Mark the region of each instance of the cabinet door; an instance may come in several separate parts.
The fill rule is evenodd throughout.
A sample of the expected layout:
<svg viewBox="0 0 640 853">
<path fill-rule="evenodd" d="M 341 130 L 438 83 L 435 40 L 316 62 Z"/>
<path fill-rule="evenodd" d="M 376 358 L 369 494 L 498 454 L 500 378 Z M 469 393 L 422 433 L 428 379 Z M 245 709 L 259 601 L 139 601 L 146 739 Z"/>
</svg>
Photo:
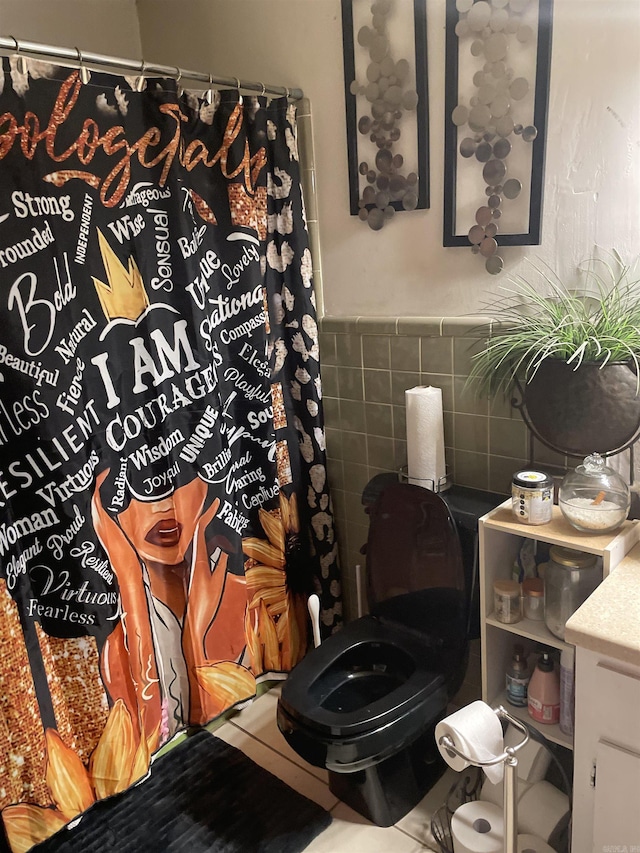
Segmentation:
<svg viewBox="0 0 640 853">
<path fill-rule="evenodd" d="M 638 807 L 640 784 L 640 754 L 600 740 L 597 747 L 596 758 L 596 783 L 594 813 L 593 851 L 640 849 L 640 811 Z"/>
<path fill-rule="evenodd" d="M 605 741 L 619 744 L 634 752 L 640 753 L 640 674 L 624 671 L 621 665 L 613 661 L 600 660 L 595 670 L 596 682 L 595 694 L 592 700 L 595 705 L 598 723 L 597 737 Z M 639 837 L 636 843 L 640 845 Z"/>
</svg>

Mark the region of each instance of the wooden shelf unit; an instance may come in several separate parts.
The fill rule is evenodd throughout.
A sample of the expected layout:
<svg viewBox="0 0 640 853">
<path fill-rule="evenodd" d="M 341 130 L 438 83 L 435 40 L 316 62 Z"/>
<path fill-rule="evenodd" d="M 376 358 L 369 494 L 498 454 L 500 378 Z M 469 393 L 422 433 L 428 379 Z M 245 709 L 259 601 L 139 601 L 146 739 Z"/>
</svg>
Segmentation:
<svg viewBox="0 0 640 853">
<path fill-rule="evenodd" d="M 479 520 L 481 652 L 482 670 L 482 696 L 484 701 L 493 706 L 503 704 L 511 713 L 540 730 L 549 740 L 572 750 L 574 740 L 560 731 L 559 726 L 538 724 L 528 715 L 527 708 L 518 708 L 506 703 L 505 674 L 512 656 L 514 643 L 521 642 L 528 653 L 541 644 L 561 651 L 570 646 L 552 634 L 543 622 L 524 618 L 517 623 L 507 624 L 498 621 L 494 616 L 493 580 L 511 578 L 513 565 L 524 539 L 564 546 L 576 550 L 596 555 L 602 559 L 603 579 L 611 572 L 640 538 L 640 522 L 627 521 L 613 534 L 587 534 L 576 530 L 565 520 L 559 508 L 554 505 L 552 522 L 542 525 L 527 525 L 519 522 L 513 517 L 510 498 Z"/>
</svg>

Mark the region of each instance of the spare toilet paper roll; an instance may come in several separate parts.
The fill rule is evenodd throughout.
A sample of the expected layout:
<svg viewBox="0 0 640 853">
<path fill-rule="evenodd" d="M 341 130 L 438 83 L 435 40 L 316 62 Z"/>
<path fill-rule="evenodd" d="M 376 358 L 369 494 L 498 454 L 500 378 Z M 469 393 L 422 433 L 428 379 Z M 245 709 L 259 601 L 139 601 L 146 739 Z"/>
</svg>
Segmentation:
<svg viewBox="0 0 640 853">
<path fill-rule="evenodd" d="M 435 739 L 441 753 L 447 763 L 456 771 L 462 771 L 474 761 L 488 760 L 499 756 L 504 750 L 503 732 L 500 720 L 491 707 L 479 699 L 450 715 L 437 724 L 435 731 Z M 451 737 L 456 748 L 470 758 L 471 762 L 465 761 L 457 756 L 448 753 L 444 747 L 440 745 L 440 738 L 446 735 Z M 493 783 L 501 782 L 504 772 L 504 765 L 501 763 L 483 768 L 486 775 Z"/>
<path fill-rule="evenodd" d="M 555 851 L 543 840 L 537 836 L 530 834 L 522 834 L 517 836 L 518 853 L 555 853 Z"/>
<path fill-rule="evenodd" d="M 567 795 L 547 781 L 542 781 L 531 786 L 518 802 L 518 828 L 520 832 L 535 834 L 548 842 L 556 829 L 568 819 L 569 807 L 569 800 Z"/>
<path fill-rule="evenodd" d="M 461 805 L 452 816 L 451 825 L 451 831 L 454 853 L 503 853 L 504 821 L 502 810 L 493 804 L 480 801 L 473 801 Z"/>
<path fill-rule="evenodd" d="M 485 779 L 481 790 L 480 799 L 484 801 L 494 803 L 502 808 L 504 803 L 504 785 L 503 781 L 496 783 L 492 783 L 489 779 Z M 518 779 L 517 786 L 517 800 L 519 802 L 523 795 L 532 786 L 523 779 Z"/>
<path fill-rule="evenodd" d="M 517 771 L 519 779 L 523 779 L 532 784 L 544 780 L 551 760 L 551 754 L 542 744 L 530 738 L 527 744 L 516 752 L 518 763 Z M 514 726 L 509 725 L 505 733 L 504 740 L 505 746 L 516 746 L 522 742 L 523 736 Z"/>
<path fill-rule="evenodd" d="M 442 392 L 440 388 L 429 386 L 418 386 L 405 391 L 408 471 L 409 482 L 436 491 L 439 483 L 444 482 L 445 474 L 444 434 L 443 419 Z"/>
</svg>

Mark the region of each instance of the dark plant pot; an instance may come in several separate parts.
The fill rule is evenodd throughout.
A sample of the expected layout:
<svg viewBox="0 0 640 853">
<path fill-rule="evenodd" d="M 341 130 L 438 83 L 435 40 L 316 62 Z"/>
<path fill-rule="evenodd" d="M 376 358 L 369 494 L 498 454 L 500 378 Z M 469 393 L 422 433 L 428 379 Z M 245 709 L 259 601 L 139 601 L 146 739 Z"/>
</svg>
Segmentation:
<svg viewBox="0 0 640 853">
<path fill-rule="evenodd" d="M 548 446 L 560 452 L 575 456 L 584 456 L 594 452 L 604 454 L 622 449 L 632 443 L 640 433 L 640 397 L 637 393 L 637 376 L 628 363 L 613 363 L 601 368 L 596 364 L 583 364 L 577 369 L 561 360 L 546 359 L 540 366 L 533 379 L 520 388 L 523 397 L 522 416 L 533 433 Z"/>
</svg>

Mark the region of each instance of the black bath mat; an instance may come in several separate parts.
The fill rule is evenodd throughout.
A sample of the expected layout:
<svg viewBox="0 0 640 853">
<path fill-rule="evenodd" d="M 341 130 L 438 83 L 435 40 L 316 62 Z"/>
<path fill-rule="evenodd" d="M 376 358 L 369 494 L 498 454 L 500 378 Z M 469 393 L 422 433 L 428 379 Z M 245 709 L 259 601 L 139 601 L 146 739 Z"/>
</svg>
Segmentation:
<svg viewBox="0 0 640 853">
<path fill-rule="evenodd" d="M 150 777 L 140 784 L 119 795 L 97 803 L 86 812 L 79 823 L 71 829 L 64 829 L 32 849 L 32 853 L 299 853 L 332 821 L 329 813 L 295 791 L 233 747 L 205 731 L 199 731 L 153 763 Z"/>
</svg>

